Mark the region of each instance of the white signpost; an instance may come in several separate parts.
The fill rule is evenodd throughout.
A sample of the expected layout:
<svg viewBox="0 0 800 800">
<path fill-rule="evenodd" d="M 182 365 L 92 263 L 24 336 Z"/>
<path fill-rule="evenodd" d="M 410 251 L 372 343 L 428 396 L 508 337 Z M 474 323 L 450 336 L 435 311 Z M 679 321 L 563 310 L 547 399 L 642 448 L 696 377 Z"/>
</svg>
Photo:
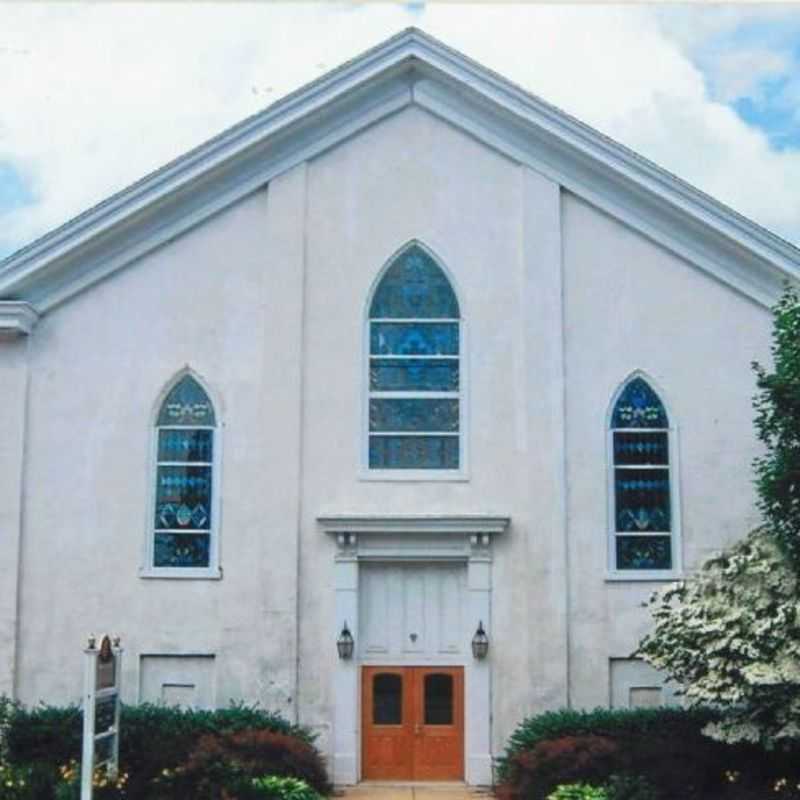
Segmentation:
<svg viewBox="0 0 800 800">
<path fill-rule="evenodd" d="M 88 647 L 83 651 L 86 655 L 83 706 L 83 742 L 81 772 L 81 800 L 92 800 L 94 770 L 98 767 L 105 767 L 110 778 L 115 779 L 118 771 L 120 716 L 121 649 L 119 637 L 112 641 L 107 635 L 102 638 L 99 650 L 94 636 L 89 637 Z"/>
</svg>

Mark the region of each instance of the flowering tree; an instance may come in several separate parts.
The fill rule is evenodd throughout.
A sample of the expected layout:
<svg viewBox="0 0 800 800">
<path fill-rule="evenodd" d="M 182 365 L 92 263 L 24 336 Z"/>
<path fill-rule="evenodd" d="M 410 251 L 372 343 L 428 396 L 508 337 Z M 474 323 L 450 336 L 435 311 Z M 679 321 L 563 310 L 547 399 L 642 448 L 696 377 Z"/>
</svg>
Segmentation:
<svg viewBox="0 0 800 800">
<path fill-rule="evenodd" d="M 721 555 L 710 560 L 691 579 L 656 592 L 648 603 L 655 622 L 654 630 L 641 641 L 637 654 L 682 686 L 684 696 L 693 705 L 714 704 L 723 711 L 720 721 L 710 724 L 704 731 L 714 738 L 728 742 L 759 741 L 768 746 L 800 736 L 800 484 L 800 297 L 788 287 L 775 309 L 772 352 L 775 370 L 771 372 L 754 363 L 759 391 L 755 401 L 757 435 L 765 446 L 765 455 L 755 460 L 756 484 L 764 525 Z"/>
<path fill-rule="evenodd" d="M 707 562 L 692 579 L 657 592 L 649 603 L 656 627 L 640 644 L 638 654 L 682 686 L 684 695 L 691 705 L 715 704 L 725 710 L 720 721 L 706 726 L 705 733 L 722 741 L 759 741 L 768 746 L 785 739 L 800 738 L 800 602 L 797 576 L 771 534 L 760 528 L 722 555 Z"/>
</svg>

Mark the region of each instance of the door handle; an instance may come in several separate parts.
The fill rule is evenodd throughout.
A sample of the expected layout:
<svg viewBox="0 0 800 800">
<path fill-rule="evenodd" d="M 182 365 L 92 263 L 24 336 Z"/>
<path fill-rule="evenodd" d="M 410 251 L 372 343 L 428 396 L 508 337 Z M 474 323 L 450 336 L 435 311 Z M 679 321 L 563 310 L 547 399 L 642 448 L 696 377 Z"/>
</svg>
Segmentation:
<svg viewBox="0 0 800 800">
<path fill-rule="evenodd" d="M 418 736 L 421 735 L 422 731 L 422 725 L 418 723 L 416 723 L 414 727 L 414 734 Z"/>
</svg>

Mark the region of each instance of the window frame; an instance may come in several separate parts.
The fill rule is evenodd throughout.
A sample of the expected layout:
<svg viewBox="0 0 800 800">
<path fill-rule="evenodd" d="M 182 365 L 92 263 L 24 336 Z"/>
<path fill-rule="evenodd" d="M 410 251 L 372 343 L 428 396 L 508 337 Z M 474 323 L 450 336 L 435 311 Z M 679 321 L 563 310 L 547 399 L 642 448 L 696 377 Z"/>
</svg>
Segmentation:
<svg viewBox="0 0 800 800">
<path fill-rule="evenodd" d="M 148 497 L 143 558 L 138 577 L 146 579 L 196 579 L 217 580 L 222 578 L 223 571 L 220 565 L 220 535 L 221 509 L 220 474 L 222 459 L 222 431 L 221 405 L 205 381 L 192 370 L 186 369 L 169 381 L 158 397 L 150 419 L 150 448 L 147 473 L 148 487 Z M 212 430 L 211 488 L 211 516 L 209 530 L 209 565 L 205 567 L 158 567 L 154 565 L 154 550 L 156 527 L 154 523 L 155 516 L 158 467 L 160 463 L 158 459 L 159 431 L 171 429 Z M 191 377 L 204 391 L 214 411 L 216 425 L 178 426 L 158 425 L 158 419 L 164 402 L 174 387 L 187 376 Z"/>
<path fill-rule="evenodd" d="M 362 331 L 362 419 L 360 464 L 359 479 L 363 481 L 414 482 L 464 482 L 469 480 L 468 459 L 468 436 L 469 410 L 467 389 L 469 377 L 467 356 L 468 350 L 468 336 L 463 301 L 451 274 L 442 261 L 431 249 L 418 240 L 412 240 L 391 255 L 378 272 L 368 293 L 364 309 Z M 454 436 L 459 441 L 459 467 L 455 469 L 415 468 L 380 469 L 369 467 L 369 445 L 370 433 L 369 416 L 370 400 L 374 397 L 380 398 L 427 399 L 457 399 L 459 404 L 459 431 Z M 372 358 L 371 343 L 371 322 L 416 323 L 458 323 L 459 349 L 457 359 L 459 374 L 459 388 L 457 392 L 437 391 L 389 391 L 373 394 L 370 388 L 370 367 Z M 370 310 L 374 296 L 387 272 L 404 253 L 414 247 L 423 250 L 436 264 L 446 277 L 458 303 L 460 316 L 456 318 L 370 318 Z M 404 432 L 400 435 L 437 435 L 431 432 L 410 433 Z M 428 356 L 430 360 L 443 359 L 439 356 Z M 393 356 L 378 356 L 382 358 L 397 358 Z M 420 356 L 406 356 L 410 359 Z"/>
<path fill-rule="evenodd" d="M 680 464 L 678 440 L 678 429 L 674 414 L 664 395 L 662 388 L 648 375 L 637 369 L 621 383 L 613 394 L 607 411 L 605 423 L 606 429 L 607 539 L 606 581 L 673 581 L 683 578 L 680 493 L 679 486 Z M 670 531 L 635 534 L 645 536 L 670 536 L 671 559 L 672 567 L 664 570 L 646 569 L 618 569 L 616 559 L 616 540 L 619 536 L 632 535 L 616 531 L 615 461 L 614 456 L 614 433 L 637 432 L 667 433 L 668 453 L 667 467 L 670 491 Z M 637 378 L 643 380 L 657 396 L 667 414 L 668 428 L 612 428 L 614 410 L 620 397 L 628 385 Z M 652 465 L 646 468 L 664 468 L 663 465 Z"/>
</svg>

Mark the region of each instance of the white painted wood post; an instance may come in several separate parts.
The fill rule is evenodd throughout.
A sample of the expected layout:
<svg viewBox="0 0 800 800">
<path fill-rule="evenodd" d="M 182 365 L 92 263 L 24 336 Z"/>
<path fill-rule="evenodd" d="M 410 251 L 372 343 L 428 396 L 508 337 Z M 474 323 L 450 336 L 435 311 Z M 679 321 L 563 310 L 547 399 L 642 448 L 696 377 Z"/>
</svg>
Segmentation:
<svg viewBox="0 0 800 800">
<path fill-rule="evenodd" d="M 95 647 L 90 647 L 84 650 L 85 658 L 84 690 L 83 697 L 83 737 L 81 767 L 81 800 L 92 800 L 93 788 L 93 769 L 94 753 L 95 703 L 96 660 L 99 652 Z"/>
<path fill-rule="evenodd" d="M 492 785 L 491 734 L 491 666 L 493 642 L 493 630 L 491 616 L 491 562 L 490 541 L 486 534 L 471 537 L 471 553 L 468 563 L 468 606 L 469 636 L 468 651 L 469 665 L 466 671 L 465 711 L 466 781 L 469 785 Z M 485 659 L 479 660 L 472 657 L 470 641 L 481 621 L 489 639 L 489 653 Z"/>
<path fill-rule="evenodd" d="M 354 656 L 348 660 L 337 658 L 334 679 L 333 779 L 335 784 L 355 784 L 359 779 L 359 758 L 358 747 L 360 723 L 359 681 L 359 652 L 361 647 L 358 608 L 358 592 L 359 570 L 356 551 L 356 536 L 352 534 L 340 534 L 337 540 L 337 554 L 334 568 L 335 576 L 335 612 L 336 628 L 333 640 L 339 635 L 345 622 L 355 638 Z"/>
<path fill-rule="evenodd" d="M 113 780 L 117 778 L 119 770 L 119 752 L 120 730 L 121 702 L 122 655 L 123 649 L 117 644 L 113 649 L 115 660 L 115 683 L 116 693 L 114 723 L 114 741 L 112 751 L 112 762 L 109 773 Z"/>
</svg>

